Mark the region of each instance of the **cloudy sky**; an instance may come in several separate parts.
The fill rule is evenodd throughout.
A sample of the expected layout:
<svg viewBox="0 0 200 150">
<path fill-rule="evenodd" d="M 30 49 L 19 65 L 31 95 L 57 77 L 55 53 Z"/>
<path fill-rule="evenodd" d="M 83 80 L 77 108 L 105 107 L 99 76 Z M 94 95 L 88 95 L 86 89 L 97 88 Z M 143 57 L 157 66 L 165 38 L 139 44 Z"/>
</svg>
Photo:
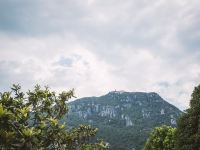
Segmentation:
<svg viewBox="0 0 200 150">
<path fill-rule="evenodd" d="M 75 88 L 76 96 L 80 98 L 86 96 L 99 96 L 113 90 L 140 91 L 150 92 L 153 91 L 158 92 L 164 99 L 182 109 L 188 108 L 191 93 L 194 87 L 200 83 L 200 0 L 56 0 L 0 0 L 0 91 L 8 90 L 12 83 L 20 83 L 24 89 L 30 89 L 37 83 L 41 85 L 48 85 L 53 89 L 58 91 L 73 88 Z"/>
</svg>

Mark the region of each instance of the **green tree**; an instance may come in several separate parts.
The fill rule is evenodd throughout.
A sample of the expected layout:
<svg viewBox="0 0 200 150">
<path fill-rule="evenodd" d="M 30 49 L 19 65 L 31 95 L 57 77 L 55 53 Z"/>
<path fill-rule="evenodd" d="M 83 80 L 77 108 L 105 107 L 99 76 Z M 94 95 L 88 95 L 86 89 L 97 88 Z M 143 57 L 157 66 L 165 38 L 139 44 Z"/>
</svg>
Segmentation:
<svg viewBox="0 0 200 150">
<path fill-rule="evenodd" d="M 175 148 L 175 136 L 176 128 L 173 128 L 169 126 L 165 126 L 165 125 L 163 126 L 154 128 L 154 129 L 150 135 L 150 136 L 147 140 L 146 142 L 143 150 L 174 150 Z"/>
<path fill-rule="evenodd" d="M 200 150 L 200 85 L 198 85 L 194 90 L 192 94 L 190 104 L 190 108 L 186 110 L 186 111 L 179 120 L 178 123 L 176 138 L 177 138 L 176 149 L 179 150 Z"/>
<path fill-rule="evenodd" d="M 18 85 L 13 85 L 10 92 L 6 92 L 0 93 L 0 149 L 5 150 L 22 150 L 20 149 L 29 150 L 70 150 L 81 150 L 88 149 L 88 147 L 94 147 L 94 150 L 102 150 L 107 148 L 107 144 L 101 140 L 99 143 L 90 142 L 95 140 L 91 139 L 97 134 L 97 128 L 93 128 L 90 126 L 80 125 L 79 127 L 70 129 L 63 123 L 61 121 L 62 117 L 68 112 L 67 101 L 74 96 L 74 91 L 63 92 L 57 95 L 54 91 L 50 91 L 48 87 L 45 87 L 43 90 L 40 86 L 36 85 L 33 91 L 29 90 L 26 94 L 21 91 L 21 87 Z"/>
</svg>

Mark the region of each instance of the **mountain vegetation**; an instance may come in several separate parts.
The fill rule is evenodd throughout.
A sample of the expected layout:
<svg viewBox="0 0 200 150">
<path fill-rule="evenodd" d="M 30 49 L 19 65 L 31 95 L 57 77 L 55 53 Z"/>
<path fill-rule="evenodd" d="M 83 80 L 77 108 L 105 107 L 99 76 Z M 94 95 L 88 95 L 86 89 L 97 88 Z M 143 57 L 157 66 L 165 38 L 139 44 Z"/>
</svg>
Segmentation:
<svg viewBox="0 0 200 150">
<path fill-rule="evenodd" d="M 143 148 L 144 144 L 150 133 L 155 127 L 165 125 L 176 127 L 176 121 L 182 113 L 181 111 L 161 98 L 157 93 L 151 92 L 150 93 L 138 92 L 112 91 L 105 95 L 98 97 L 89 97 L 78 99 L 74 101 L 69 103 L 70 110 L 68 116 L 62 118 L 72 127 L 76 126 L 81 123 L 85 124 L 89 124 L 95 127 L 99 128 L 100 132 L 96 135 L 98 139 L 104 138 L 103 139 L 110 143 L 110 150 L 126 150 L 133 149 L 140 150 Z"/>
<path fill-rule="evenodd" d="M 10 92 L 6 92 L 0 93 L 0 149 L 3 150 L 77 150 L 102 150 L 107 148 L 107 144 L 101 140 L 96 144 L 94 140 L 92 141 L 93 138 L 97 132 L 97 128 L 93 128 L 90 126 L 80 125 L 76 128 L 68 128 L 64 123 L 60 121 L 64 115 L 68 112 L 68 108 L 66 104 L 67 101 L 74 96 L 73 89 L 67 92 L 63 92 L 58 95 L 53 91 L 50 91 L 48 87 L 42 89 L 37 85 L 33 91 L 29 91 L 25 94 L 26 93 L 21 92 L 21 87 L 18 85 L 13 85 Z"/>
<path fill-rule="evenodd" d="M 183 112 L 178 109 L 161 98 L 157 93 L 151 92 L 150 93 L 138 92 L 112 91 L 105 95 L 98 97 L 89 97 L 78 99 L 72 102 L 67 101 L 74 96 L 74 91 L 72 90 L 58 94 L 51 90 L 47 87 L 43 88 L 37 85 L 33 90 L 26 93 L 21 92 L 21 87 L 18 85 L 13 85 L 10 92 L 6 92 L 0 93 L 0 150 L 63 150 L 104 150 L 109 148 L 111 150 L 193 150 L 199 150 L 200 146 L 200 84 L 193 91 L 190 103 L 190 108 Z M 105 139 L 106 142 L 100 139 Z"/>
</svg>

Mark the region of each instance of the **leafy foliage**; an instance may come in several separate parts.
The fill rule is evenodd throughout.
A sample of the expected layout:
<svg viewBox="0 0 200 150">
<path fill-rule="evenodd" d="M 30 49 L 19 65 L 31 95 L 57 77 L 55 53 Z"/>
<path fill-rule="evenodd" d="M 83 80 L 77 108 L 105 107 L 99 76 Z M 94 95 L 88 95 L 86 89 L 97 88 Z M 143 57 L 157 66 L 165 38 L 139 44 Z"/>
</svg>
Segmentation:
<svg viewBox="0 0 200 150">
<path fill-rule="evenodd" d="M 157 127 L 155 128 L 150 135 L 150 136 L 147 141 L 145 145 L 143 150 L 174 150 L 175 148 L 175 136 L 176 128 L 173 128 L 169 126 L 164 126 L 166 125 L 159 127 Z"/>
<path fill-rule="evenodd" d="M 194 90 L 192 94 L 192 97 L 190 103 L 190 107 L 183 115 L 179 120 L 178 122 L 178 126 L 176 138 L 177 138 L 177 143 L 176 148 L 179 150 L 199 150 L 200 148 L 200 85 L 198 85 Z"/>
<path fill-rule="evenodd" d="M 10 92 L 0 93 L 0 149 L 4 150 L 11 149 L 21 149 L 30 150 L 28 149 L 37 150 L 65 150 L 63 149 L 71 150 L 77 149 L 88 150 L 92 149 L 97 150 L 102 150 L 108 147 L 107 143 L 101 141 L 98 143 L 93 143 L 92 138 L 96 135 L 98 128 L 92 128 L 91 126 L 81 125 L 77 128 L 68 129 L 65 124 L 60 121 L 64 115 L 68 112 L 68 108 L 66 102 L 74 96 L 74 91 L 63 92 L 58 95 L 54 92 L 50 91 L 48 87 L 44 87 L 46 88 L 42 90 L 40 86 L 36 85 L 33 91 L 29 90 L 26 94 L 21 91 L 21 87 L 18 85 L 13 85 Z"/>
</svg>

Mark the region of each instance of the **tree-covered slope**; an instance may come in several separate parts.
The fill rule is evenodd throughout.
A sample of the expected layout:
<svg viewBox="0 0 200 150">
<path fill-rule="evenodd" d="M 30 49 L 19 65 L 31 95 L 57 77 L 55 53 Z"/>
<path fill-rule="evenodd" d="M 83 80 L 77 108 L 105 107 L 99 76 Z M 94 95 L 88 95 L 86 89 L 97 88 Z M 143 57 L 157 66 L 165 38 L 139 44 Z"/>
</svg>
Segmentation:
<svg viewBox="0 0 200 150">
<path fill-rule="evenodd" d="M 113 91 L 103 96 L 97 97 L 90 97 L 78 99 L 70 103 L 69 102 L 70 110 L 69 116 L 65 118 L 65 119 L 70 126 L 75 126 L 81 123 L 86 124 L 90 124 L 94 126 L 99 128 L 98 138 L 102 138 L 111 144 L 110 150 L 127 150 L 135 148 L 137 150 L 142 149 L 144 143 L 148 136 L 150 132 L 154 127 L 159 126 L 164 124 L 167 125 L 176 126 L 176 119 L 181 115 L 181 111 L 161 98 L 159 95 L 153 92 L 149 93 L 139 92 L 133 92 Z"/>
</svg>

